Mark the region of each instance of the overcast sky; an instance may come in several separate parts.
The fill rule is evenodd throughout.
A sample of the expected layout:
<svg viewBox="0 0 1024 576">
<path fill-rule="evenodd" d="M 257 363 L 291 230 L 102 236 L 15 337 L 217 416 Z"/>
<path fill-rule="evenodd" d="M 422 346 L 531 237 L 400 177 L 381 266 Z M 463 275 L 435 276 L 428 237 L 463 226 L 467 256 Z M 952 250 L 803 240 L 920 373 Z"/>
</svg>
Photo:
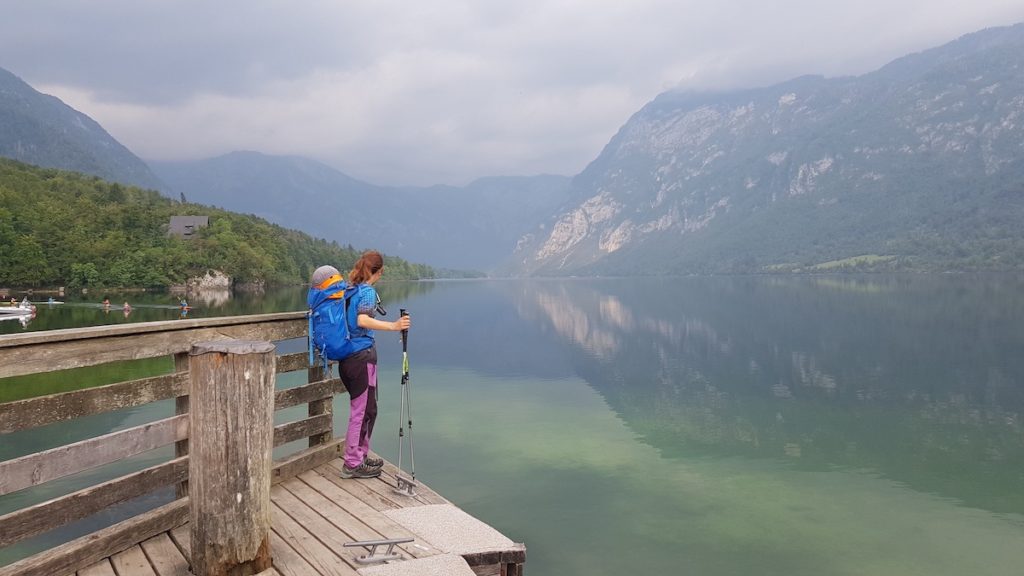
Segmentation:
<svg viewBox="0 0 1024 576">
<path fill-rule="evenodd" d="M 239 150 L 314 157 L 354 177 L 378 184 L 463 184 L 482 176 L 550 174 L 574 175 L 582 170 L 632 114 L 658 94 L 671 89 L 707 90 L 764 86 L 804 74 L 855 75 L 871 71 L 899 56 L 933 47 L 982 28 L 1024 22 L 1023 0 L 813 0 L 494 0 L 279 0 L 13 0 L 4 3 L 0 20 L 0 64 L 42 92 L 52 94 L 98 121 L 117 139 L 145 160 L 199 159 Z"/>
</svg>

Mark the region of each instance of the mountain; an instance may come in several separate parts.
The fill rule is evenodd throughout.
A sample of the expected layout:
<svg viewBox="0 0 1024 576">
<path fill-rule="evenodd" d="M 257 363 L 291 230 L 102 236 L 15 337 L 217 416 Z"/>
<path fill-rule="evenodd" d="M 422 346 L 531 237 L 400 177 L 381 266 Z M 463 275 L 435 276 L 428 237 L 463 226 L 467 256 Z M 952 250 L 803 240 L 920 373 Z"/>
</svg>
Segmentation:
<svg viewBox="0 0 1024 576">
<path fill-rule="evenodd" d="M 569 178 L 556 176 L 485 178 L 464 187 L 397 188 L 372 185 L 352 178 L 320 162 L 301 157 L 271 156 L 255 152 L 235 152 L 215 158 L 188 162 L 150 162 L 155 172 L 177 193 L 183 193 L 189 201 L 217 205 L 235 211 L 251 213 L 281 225 L 344 244 L 376 249 L 410 260 L 447 268 L 486 270 L 510 254 L 519 238 L 565 201 Z"/>
<path fill-rule="evenodd" d="M 663 93 L 630 118 L 592 163 L 572 181 L 569 205 L 520 240 L 514 259 L 517 272 L 531 274 L 721 273 L 835 269 L 840 267 L 929 270 L 964 269 L 1024 269 L 1024 107 L 1024 24 L 981 31 L 934 49 L 901 58 L 876 71 L 857 77 L 828 78 L 809 76 L 764 88 L 716 93 Z"/>
<path fill-rule="evenodd" d="M 107 182 L 83 174 L 29 165 L 0 157 L 0 248 L 0 285 L 28 287 L 64 285 L 91 288 L 116 287 L 166 287 L 217 269 L 239 283 L 299 284 L 307 282 L 314 268 L 328 261 L 344 269 L 354 264 L 359 254 L 354 250 L 269 223 L 262 219 L 192 203 L 183 205 L 153 191 Z M 391 257 L 387 261 L 389 278 L 408 279 L 437 277 L 432 268 Z M 200 234 L 187 238 L 168 233 L 170 221 L 183 215 L 200 216 L 208 223 Z"/>
<path fill-rule="evenodd" d="M 158 190 L 165 188 L 145 163 L 117 141 L 90 117 L 68 106 L 55 97 L 40 93 L 10 72 L 0 68 L 0 156 L 39 166 L 74 171 L 96 176 L 108 181 Z"/>
<path fill-rule="evenodd" d="M 205 160 L 178 162 L 150 162 L 150 166 L 176 195 L 183 193 L 188 201 L 219 206 L 233 211 L 250 213 L 278 224 L 302 230 L 312 235 L 345 243 L 374 234 L 374 229 L 365 218 L 345 218 L 345 214 L 355 211 L 361 214 L 368 213 L 367 207 L 360 202 L 360 198 L 380 196 L 381 188 L 350 178 L 321 163 L 301 157 L 268 156 L 258 152 L 236 152 Z"/>
</svg>

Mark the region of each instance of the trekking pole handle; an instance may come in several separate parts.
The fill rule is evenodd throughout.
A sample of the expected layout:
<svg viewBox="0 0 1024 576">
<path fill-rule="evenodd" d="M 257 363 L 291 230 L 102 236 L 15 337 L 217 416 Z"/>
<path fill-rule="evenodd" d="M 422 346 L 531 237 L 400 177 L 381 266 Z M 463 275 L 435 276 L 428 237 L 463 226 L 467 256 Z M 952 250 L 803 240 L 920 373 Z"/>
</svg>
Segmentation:
<svg viewBox="0 0 1024 576">
<path fill-rule="evenodd" d="M 401 338 L 402 342 L 403 352 L 407 352 L 407 342 L 408 330 L 406 329 L 401 331 Z M 400 312 L 400 317 L 404 317 L 408 315 L 407 310 L 401 307 Z"/>
</svg>

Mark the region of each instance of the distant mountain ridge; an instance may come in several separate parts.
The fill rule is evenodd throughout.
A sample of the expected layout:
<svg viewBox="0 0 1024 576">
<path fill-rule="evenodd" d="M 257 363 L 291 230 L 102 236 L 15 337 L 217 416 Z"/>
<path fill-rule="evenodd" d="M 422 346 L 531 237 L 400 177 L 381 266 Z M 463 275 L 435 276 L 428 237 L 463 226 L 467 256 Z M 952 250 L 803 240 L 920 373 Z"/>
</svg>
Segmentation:
<svg viewBox="0 0 1024 576">
<path fill-rule="evenodd" d="M 521 240 L 513 269 L 530 274 L 705 273 L 814 269 L 833 264 L 920 269 L 1024 269 L 1024 240 L 1020 223 L 1024 213 L 1024 24 L 974 33 L 941 47 L 902 58 L 868 75 L 831 79 L 809 76 L 765 88 L 714 94 L 664 93 L 635 114 L 572 184 L 572 204 Z"/>
<path fill-rule="evenodd" d="M 96 176 L 108 181 L 158 190 L 166 188 L 143 161 L 112 137 L 97 123 L 88 116 L 68 106 L 55 97 L 40 93 L 9 71 L 0 68 L 0 156 L 39 166 L 74 171 Z"/>
<path fill-rule="evenodd" d="M 174 197 L 248 213 L 323 238 L 445 268 L 472 269 L 515 275 L 703 274 L 851 270 L 1024 270 L 1024 99 L 1024 24 L 973 33 L 943 46 L 900 58 L 876 71 L 856 77 L 826 78 L 809 75 L 768 87 L 717 93 L 664 92 L 632 116 L 584 171 L 574 177 L 551 176 L 483 178 L 466 186 L 390 187 L 361 182 L 313 159 L 239 152 L 199 161 L 142 163 L 89 118 L 0 69 L 0 154 L 36 165 L 67 169 L 160 190 Z"/>
<path fill-rule="evenodd" d="M 176 192 L 184 193 L 189 201 L 217 205 L 235 211 L 251 213 L 287 227 L 299 229 L 316 236 L 363 248 L 375 248 L 417 262 L 428 262 L 433 266 L 471 270 L 488 270 L 511 253 L 518 238 L 565 201 L 569 178 L 560 176 L 484 178 L 464 187 L 436 186 L 427 188 L 375 186 L 352 178 L 320 162 L 301 157 L 273 156 L 251 152 L 235 152 L 206 160 L 182 162 L 150 162 L 155 172 Z"/>
</svg>

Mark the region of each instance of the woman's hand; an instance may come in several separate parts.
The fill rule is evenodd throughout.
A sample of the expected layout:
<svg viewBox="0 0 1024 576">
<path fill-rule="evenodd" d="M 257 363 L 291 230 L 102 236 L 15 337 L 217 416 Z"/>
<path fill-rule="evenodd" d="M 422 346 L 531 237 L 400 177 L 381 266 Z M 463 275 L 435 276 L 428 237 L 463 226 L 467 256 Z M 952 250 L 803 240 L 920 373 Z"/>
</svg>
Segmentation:
<svg viewBox="0 0 1024 576">
<path fill-rule="evenodd" d="M 400 317 L 397 321 L 392 322 L 392 330 L 397 331 L 408 330 L 411 325 L 410 317 L 408 315 Z"/>
</svg>

